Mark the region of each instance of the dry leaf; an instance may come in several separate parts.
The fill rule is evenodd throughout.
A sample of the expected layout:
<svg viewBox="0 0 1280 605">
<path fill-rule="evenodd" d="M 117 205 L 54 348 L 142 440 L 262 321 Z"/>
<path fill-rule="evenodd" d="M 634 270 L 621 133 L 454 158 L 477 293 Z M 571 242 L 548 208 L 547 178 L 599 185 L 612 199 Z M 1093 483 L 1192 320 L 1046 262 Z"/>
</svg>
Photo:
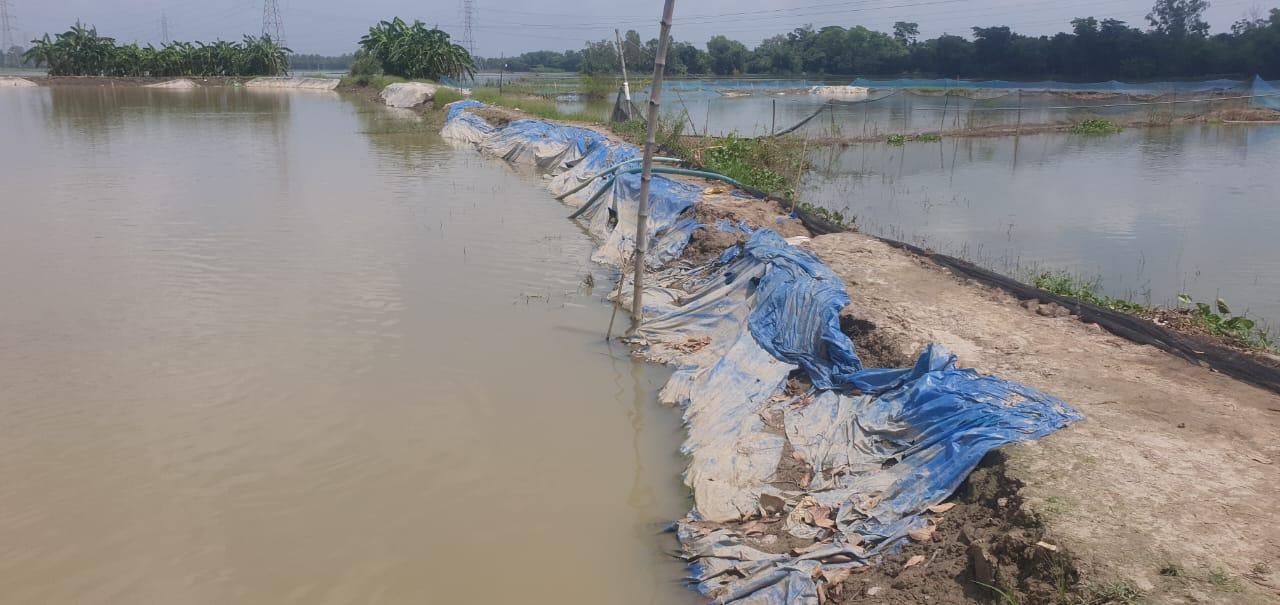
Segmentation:
<svg viewBox="0 0 1280 605">
<path fill-rule="evenodd" d="M 843 583 L 852 573 L 852 568 L 834 569 L 827 569 L 825 568 L 820 571 L 823 577 L 829 584 L 838 584 Z"/>
<path fill-rule="evenodd" d="M 921 563 L 925 561 L 925 557 L 922 555 L 914 555 L 908 559 L 904 566 L 904 569 L 912 567 Z"/>
<path fill-rule="evenodd" d="M 909 531 L 908 534 L 911 539 L 920 542 L 928 542 L 933 536 L 937 527 L 930 523 L 924 527 Z"/>
<path fill-rule="evenodd" d="M 836 527 L 833 517 L 835 510 L 830 507 L 825 507 L 819 506 L 812 509 L 811 513 L 813 518 L 812 524 L 820 527 L 832 529 Z"/>
<path fill-rule="evenodd" d="M 928 507 L 928 511 L 939 514 L 944 513 L 950 510 L 955 507 L 955 503 L 950 502 Z"/>
<path fill-rule="evenodd" d="M 809 553 L 830 545 L 830 544 L 822 542 L 816 542 L 807 546 L 792 549 L 790 553 L 794 556 L 797 556 Z"/>
</svg>

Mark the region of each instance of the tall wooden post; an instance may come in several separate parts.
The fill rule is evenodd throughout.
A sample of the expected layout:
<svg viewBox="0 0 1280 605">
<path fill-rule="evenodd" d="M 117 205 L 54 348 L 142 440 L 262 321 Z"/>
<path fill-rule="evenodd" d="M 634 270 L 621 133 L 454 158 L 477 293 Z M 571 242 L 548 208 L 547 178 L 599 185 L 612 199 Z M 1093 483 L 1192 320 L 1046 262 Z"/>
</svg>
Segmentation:
<svg viewBox="0 0 1280 605">
<path fill-rule="evenodd" d="M 643 153 L 640 197 L 636 224 L 632 308 L 633 333 L 639 329 L 642 318 L 643 280 L 648 243 L 647 224 L 649 216 L 649 205 L 650 183 L 652 175 L 652 161 L 656 144 L 655 136 L 658 125 L 661 89 L 665 72 L 665 62 L 670 40 L 670 31 L 675 0 L 665 0 L 661 22 L 659 43 L 655 59 L 654 74 L 649 97 L 647 135 Z"/>
<path fill-rule="evenodd" d="M 624 46 L 620 34 L 619 30 L 615 27 L 615 33 L 623 83 L 623 89 L 624 99 L 627 106 L 625 110 L 629 120 L 631 117 L 631 97 L 628 77 L 626 69 Z"/>
</svg>

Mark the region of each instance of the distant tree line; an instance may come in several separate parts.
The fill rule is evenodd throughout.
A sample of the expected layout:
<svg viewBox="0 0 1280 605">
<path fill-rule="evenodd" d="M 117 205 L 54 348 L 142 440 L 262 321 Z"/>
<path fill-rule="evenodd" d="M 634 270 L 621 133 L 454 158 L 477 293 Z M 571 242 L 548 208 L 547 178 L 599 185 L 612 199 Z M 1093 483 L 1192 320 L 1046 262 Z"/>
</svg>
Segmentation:
<svg viewBox="0 0 1280 605">
<path fill-rule="evenodd" d="M 346 71 L 350 69 L 354 61 L 354 54 L 346 54 L 335 56 L 327 56 L 315 54 L 290 54 L 288 60 L 291 71 L 303 70 L 308 71 Z"/>
<path fill-rule="evenodd" d="M 1048 36 L 1025 36 L 1005 26 L 972 27 L 972 39 L 948 34 L 920 41 L 918 24 L 898 21 L 891 32 L 879 32 L 860 26 L 801 27 L 766 39 L 754 49 L 722 35 L 713 36 L 704 49 L 688 43 L 673 42 L 667 60 L 669 73 L 699 75 L 775 74 L 889 75 L 906 74 L 1021 79 L 1050 77 L 1088 81 L 1202 76 L 1208 74 L 1259 74 L 1267 78 L 1280 78 L 1280 9 L 1271 9 L 1268 15 L 1238 20 L 1228 32 L 1211 35 L 1202 14 L 1208 6 L 1207 0 L 1158 0 L 1147 18 L 1150 28 L 1143 30 L 1116 19 L 1078 18 L 1071 21 L 1072 31 Z M 509 71 L 557 70 L 596 73 L 619 71 L 617 45 L 611 40 L 588 42 L 582 50 L 531 52 L 503 59 L 479 59 L 481 69 L 497 69 L 504 64 Z M 642 74 L 652 69 L 657 39 L 642 43 L 636 31 L 628 31 L 622 44 L 628 69 Z"/>
<path fill-rule="evenodd" d="M 268 36 L 256 37 L 246 35 L 241 42 L 216 41 L 208 44 L 200 42 L 171 42 L 158 47 L 133 44 L 118 45 L 113 38 L 99 35 L 96 28 L 76 24 L 70 29 L 51 38 L 48 34 L 31 42 L 32 46 L 23 53 L 23 60 L 37 66 L 46 66 L 51 76 L 268 76 L 288 73 L 287 48 L 280 46 Z"/>
</svg>

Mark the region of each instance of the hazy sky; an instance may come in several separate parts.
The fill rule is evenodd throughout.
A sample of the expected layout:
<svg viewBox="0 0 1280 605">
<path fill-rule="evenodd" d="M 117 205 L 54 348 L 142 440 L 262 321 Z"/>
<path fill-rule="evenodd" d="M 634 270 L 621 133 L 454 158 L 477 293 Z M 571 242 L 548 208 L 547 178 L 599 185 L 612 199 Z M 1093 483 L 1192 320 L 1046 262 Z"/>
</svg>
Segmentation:
<svg viewBox="0 0 1280 605">
<path fill-rule="evenodd" d="M 753 46 L 764 38 L 805 24 L 859 26 L 888 31 L 895 21 L 917 21 L 925 38 L 947 33 L 966 35 L 972 25 L 1008 25 L 1023 34 L 1051 33 L 1068 29 L 1070 19 L 1077 16 L 1115 17 L 1143 27 L 1152 0 L 848 0 L 841 2 L 828 0 L 677 0 L 673 33 L 676 39 L 703 44 L 712 35 L 723 34 Z M 77 18 L 122 41 L 160 42 L 162 11 L 167 17 L 170 38 L 186 40 L 238 39 L 242 33 L 260 33 L 262 22 L 262 0 L 9 0 L 19 35 L 33 37 L 45 31 L 61 31 Z M 543 0 L 537 3 L 514 0 L 475 0 L 475 52 L 485 57 L 530 50 L 580 48 L 585 40 L 612 38 L 612 28 L 636 29 L 644 40 L 656 37 L 662 2 L 584 2 L 572 0 Z M 362 33 L 375 21 L 397 15 L 408 20 L 416 18 L 449 31 L 456 39 L 462 36 L 460 0 L 280 0 L 288 44 L 295 52 L 330 54 L 351 52 Z M 1214 32 L 1225 31 L 1232 22 L 1254 9 L 1261 15 L 1277 4 L 1245 0 L 1212 0 L 1207 16 Z"/>
</svg>

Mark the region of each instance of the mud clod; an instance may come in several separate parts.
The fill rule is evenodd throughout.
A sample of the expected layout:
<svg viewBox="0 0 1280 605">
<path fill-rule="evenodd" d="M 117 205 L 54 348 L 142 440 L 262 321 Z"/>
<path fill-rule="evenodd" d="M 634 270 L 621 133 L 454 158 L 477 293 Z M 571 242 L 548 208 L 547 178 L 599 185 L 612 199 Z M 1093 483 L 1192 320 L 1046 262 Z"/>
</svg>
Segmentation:
<svg viewBox="0 0 1280 605">
<path fill-rule="evenodd" d="M 1024 509 L 1020 495 L 1021 484 L 1006 475 L 1004 454 L 993 452 L 983 462 L 956 492 L 955 507 L 937 516 L 937 528 L 929 541 L 906 543 L 900 552 L 883 556 L 865 571 L 850 579 L 831 603 L 924 603 L 947 604 L 1005 602 L 1032 603 L 1056 603 L 1083 593 L 1071 556 L 1061 548 L 1054 550 L 1041 547 L 1037 543 L 1056 544 L 1055 540 L 1048 538 L 1040 518 Z M 859 590 L 859 585 L 871 585 L 883 588 L 872 599 L 869 591 Z"/>
<path fill-rule="evenodd" d="M 870 368 L 894 368 L 911 366 L 915 361 L 906 354 L 898 343 L 877 329 L 877 325 L 867 320 L 856 318 L 854 310 L 844 309 L 839 316 L 841 330 L 854 342 L 855 349 L 864 366 Z"/>
</svg>

